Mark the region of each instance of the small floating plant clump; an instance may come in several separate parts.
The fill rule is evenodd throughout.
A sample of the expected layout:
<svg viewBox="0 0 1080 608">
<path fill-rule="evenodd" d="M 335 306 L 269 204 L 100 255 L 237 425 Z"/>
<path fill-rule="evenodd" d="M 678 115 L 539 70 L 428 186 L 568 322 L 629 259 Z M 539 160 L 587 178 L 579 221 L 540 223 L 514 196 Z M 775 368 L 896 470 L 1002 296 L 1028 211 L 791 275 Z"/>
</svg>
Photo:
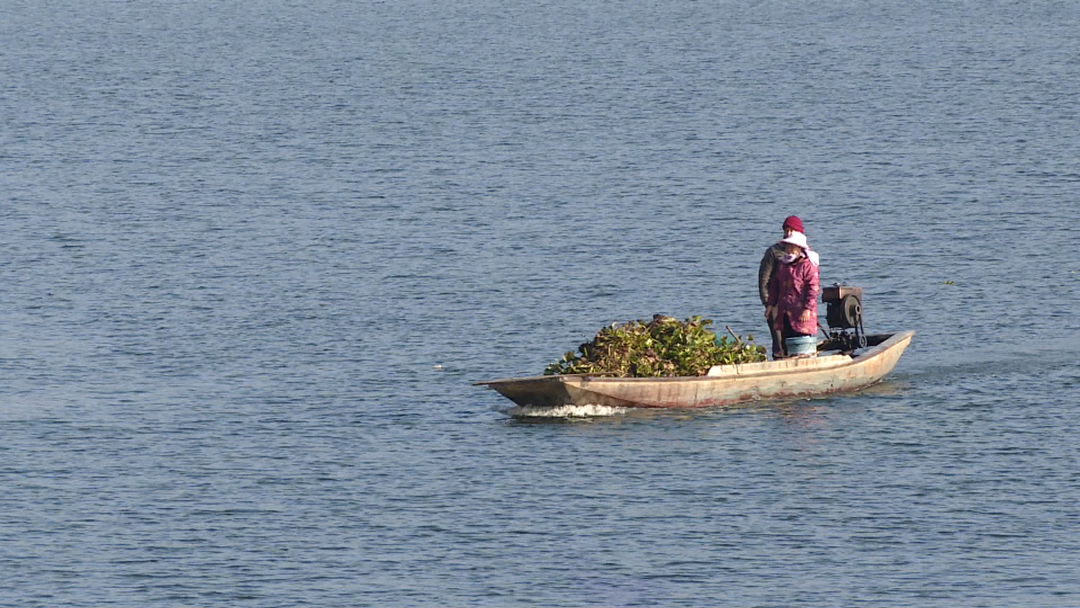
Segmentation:
<svg viewBox="0 0 1080 608">
<path fill-rule="evenodd" d="M 632 321 L 622 324 L 616 322 L 600 330 L 592 341 L 579 345 L 579 353 L 568 352 L 559 360 L 547 366 L 544 375 L 573 374 L 605 375 L 624 377 L 705 376 L 711 367 L 718 365 L 766 361 L 765 347 L 754 344 L 751 334 L 744 340 L 736 335 L 719 337 L 709 329 L 711 320 L 696 316 L 682 321 L 662 315 L 655 315 L 651 321 Z"/>
</svg>

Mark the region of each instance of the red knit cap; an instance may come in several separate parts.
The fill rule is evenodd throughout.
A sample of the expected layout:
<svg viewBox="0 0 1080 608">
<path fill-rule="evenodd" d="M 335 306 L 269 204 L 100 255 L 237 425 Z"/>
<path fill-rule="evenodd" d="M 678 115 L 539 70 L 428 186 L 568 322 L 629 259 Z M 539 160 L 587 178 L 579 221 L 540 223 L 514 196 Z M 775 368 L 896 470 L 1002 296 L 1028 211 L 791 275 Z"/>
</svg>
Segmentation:
<svg viewBox="0 0 1080 608">
<path fill-rule="evenodd" d="M 793 215 L 786 218 L 784 222 L 782 227 L 786 229 L 789 228 L 794 230 L 805 234 L 802 222 L 798 217 Z"/>
</svg>

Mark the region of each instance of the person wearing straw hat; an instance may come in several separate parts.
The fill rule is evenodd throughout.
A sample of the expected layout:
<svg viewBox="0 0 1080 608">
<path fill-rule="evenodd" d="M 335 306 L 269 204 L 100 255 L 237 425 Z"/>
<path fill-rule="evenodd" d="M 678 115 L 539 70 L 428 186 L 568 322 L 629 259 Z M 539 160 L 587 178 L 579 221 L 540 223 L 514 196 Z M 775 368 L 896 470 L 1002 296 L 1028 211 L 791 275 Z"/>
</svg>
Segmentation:
<svg viewBox="0 0 1080 608">
<path fill-rule="evenodd" d="M 783 339 L 778 331 L 773 331 L 774 317 L 772 313 L 775 309 L 770 310 L 767 304 L 769 293 L 769 284 L 777 268 L 786 254 L 785 245 L 782 241 L 778 241 L 767 249 L 760 263 L 758 278 L 759 293 L 761 304 L 766 307 L 766 319 L 769 326 L 772 340 L 772 353 L 775 360 L 783 357 Z M 787 238 L 794 232 L 805 233 L 802 221 L 799 217 L 793 215 L 786 217 L 782 225 L 783 237 Z"/>
<path fill-rule="evenodd" d="M 766 318 L 771 318 L 774 335 L 780 333 L 781 358 L 789 356 L 784 341 L 788 338 L 814 336 L 818 333 L 817 299 L 820 292 L 819 277 L 819 256 L 810 249 L 805 235 L 801 232 L 793 232 L 780 241 L 785 251 L 784 257 L 777 266 L 769 283 L 766 305 Z M 774 349 L 774 359 L 778 358 Z"/>
</svg>

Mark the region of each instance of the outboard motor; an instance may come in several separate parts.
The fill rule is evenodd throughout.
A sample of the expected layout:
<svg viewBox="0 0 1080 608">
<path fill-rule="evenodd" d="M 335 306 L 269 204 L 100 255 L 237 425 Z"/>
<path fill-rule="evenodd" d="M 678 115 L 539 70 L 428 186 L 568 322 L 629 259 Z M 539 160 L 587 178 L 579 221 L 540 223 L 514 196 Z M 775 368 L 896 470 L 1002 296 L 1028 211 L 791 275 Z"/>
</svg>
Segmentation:
<svg viewBox="0 0 1080 608">
<path fill-rule="evenodd" d="M 822 301 L 827 304 L 828 341 L 830 348 L 836 348 L 844 352 L 850 352 L 867 346 L 867 340 L 862 319 L 862 291 L 860 287 L 836 284 L 822 289 Z"/>
</svg>

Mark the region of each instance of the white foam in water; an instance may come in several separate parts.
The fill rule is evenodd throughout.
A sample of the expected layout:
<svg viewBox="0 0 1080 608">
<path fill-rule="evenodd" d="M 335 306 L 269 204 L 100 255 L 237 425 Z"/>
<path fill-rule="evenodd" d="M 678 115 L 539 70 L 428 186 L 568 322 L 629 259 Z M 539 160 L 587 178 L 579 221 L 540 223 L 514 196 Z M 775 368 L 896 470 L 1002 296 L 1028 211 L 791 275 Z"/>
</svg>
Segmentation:
<svg viewBox="0 0 1080 608">
<path fill-rule="evenodd" d="M 508 412 L 512 417 L 550 417 L 554 418 L 614 416 L 624 414 L 628 408 L 593 404 L 584 405 L 567 405 L 550 407 L 518 406 L 511 408 Z"/>
</svg>

